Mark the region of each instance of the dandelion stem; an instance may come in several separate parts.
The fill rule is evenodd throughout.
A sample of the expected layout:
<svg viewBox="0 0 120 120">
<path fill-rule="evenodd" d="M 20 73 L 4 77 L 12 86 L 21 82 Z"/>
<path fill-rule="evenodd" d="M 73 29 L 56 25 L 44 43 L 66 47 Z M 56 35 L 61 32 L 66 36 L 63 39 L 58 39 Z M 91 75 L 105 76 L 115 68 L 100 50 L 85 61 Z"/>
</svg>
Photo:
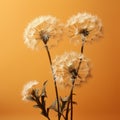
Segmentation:
<svg viewBox="0 0 120 120">
<path fill-rule="evenodd" d="M 59 109 L 60 111 L 59 107 L 60 109 L 59 102 L 58 91 L 56 82 L 55 77 L 53 73 L 52 62 L 50 52 L 47 45 L 45 45 L 45 46 L 48 56 L 50 64 L 53 77 L 54 81 L 54 84 L 56 96 L 57 101 L 58 113 L 58 120 L 60 120 L 60 112 Z"/>
<path fill-rule="evenodd" d="M 69 119 L 73 120 L 73 91 L 75 79 L 74 78 L 72 85 L 71 94 L 70 98 L 71 96 L 71 118 Z"/>
<path fill-rule="evenodd" d="M 84 43 L 82 43 L 81 50 L 81 54 L 83 54 L 84 50 L 83 52 L 84 48 L 83 50 L 84 46 Z"/>
<path fill-rule="evenodd" d="M 45 46 L 48 56 L 51 68 L 52 70 L 52 62 L 50 52 L 47 45 L 45 45 Z"/>
<path fill-rule="evenodd" d="M 83 38 L 82 41 L 81 52 L 82 55 L 84 51 L 84 48 L 85 38 Z"/>
<path fill-rule="evenodd" d="M 69 94 L 70 98 L 68 100 L 66 112 L 65 120 L 68 120 L 69 106 L 71 101 L 72 92 L 73 88 L 73 85 L 70 92 L 70 96 Z"/>
<path fill-rule="evenodd" d="M 71 99 L 71 118 L 69 119 L 73 120 L 73 91 L 75 80 L 77 78 L 75 78 L 72 83 L 71 96 L 70 95 Z M 81 49 L 81 54 L 83 54 L 84 50 L 84 40 L 83 38 Z M 77 70 L 77 76 L 82 62 L 82 58 L 80 58 L 79 64 Z"/>
</svg>

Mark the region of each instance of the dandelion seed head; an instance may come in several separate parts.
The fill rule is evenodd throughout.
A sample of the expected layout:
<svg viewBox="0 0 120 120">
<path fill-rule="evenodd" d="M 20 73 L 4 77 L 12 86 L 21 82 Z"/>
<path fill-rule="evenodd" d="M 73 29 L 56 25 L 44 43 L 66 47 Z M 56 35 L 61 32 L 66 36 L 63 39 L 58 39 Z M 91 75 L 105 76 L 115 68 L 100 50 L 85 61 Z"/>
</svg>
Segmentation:
<svg viewBox="0 0 120 120">
<path fill-rule="evenodd" d="M 71 86 L 74 79 L 76 79 L 75 82 L 76 85 L 80 84 L 82 80 L 83 83 L 86 80 L 90 73 L 90 69 L 89 60 L 82 55 L 79 54 L 75 52 L 66 53 L 68 52 L 65 53 L 61 56 L 57 56 L 53 61 L 53 72 L 55 76 L 55 78 L 58 83 L 59 85 L 59 83 L 64 86 Z M 82 62 L 79 70 L 77 74 L 78 66 L 81 58 L 82 60 Z"/>
<path fill-rule="evenodd" d="M 41 16 L 35 19 L 30 23 L 29 23 L 24 32 L 24 43 L 30 48 L 34 49 L 38 49 L 40 47 L 38 47 L 40 42 L 42 41 L 45 45 L 46 44 L 50 46 L 53 46 L 57 44 L 61 37 L 60 37 L 62 33 L 62 25 L 56 17 L 48 16 Z"/>
<path fill-rule="evenodd" d="M 35 80 L 33 81 L 31 81 L 27 83 L 24 87 L 22 91 L 22 100 L 27 101 L 27 97 L 29 96 L 29 92 L 34 86 L 39 84 L 39 82 Z"/>
<path fill-rule="evenodd" d="M 77 13 L 79 14 L 75 15 L 68 20 L 66 26 L 66 28 L 67 34 L 71 41 L 77 44 L 78 43 L 79 43 L 84 40 L 86 42 L 91 42 L 98 39 L 99 37 L 100 39 L 103 35 L 103 28 L 101 20 L 96 16 L 86 13 Z"/>
</svg>

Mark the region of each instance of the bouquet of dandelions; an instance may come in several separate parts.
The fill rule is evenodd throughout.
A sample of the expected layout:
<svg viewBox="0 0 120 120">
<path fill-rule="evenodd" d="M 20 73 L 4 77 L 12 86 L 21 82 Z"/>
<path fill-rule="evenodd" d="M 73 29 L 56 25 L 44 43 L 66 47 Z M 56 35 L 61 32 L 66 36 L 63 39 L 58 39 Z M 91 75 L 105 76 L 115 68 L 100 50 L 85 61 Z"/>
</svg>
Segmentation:
<svg viewBox="0 0 120 120">
<path fill-rule="evenodd" d="M 54 17 L 50 16 L 42 16 L 37 18 L 30 23 L 25 30 L 24 35 L 24 43 L 30 48 L 34 49 L 38 49 L 41 42 L 44 46 L 47 52 L 54 83 L 55 93 L 55 100 L 51 105 L 47 106 L 46 103 L 46 99 L 47 95 L 46 88 L 47 81 L 44 82 L 42 87 L 41 90 L 37 87 L 39 83 L 38 81 L 31 81 L 24 86 L 22 93 L 23 100 L 32 101 L 36 103 L 33 107 L 38 108 L 41 110 L 41 114 L 47 118 L 49 120 L 50 120 L 50 117 L 49 112 L 52 108 L 57 114 L 57 119 L 60 120 L 60 119 L 69 120 L 67 119 L 73 120 L 73 104 L 77 103 L 73 100 L 73 95 L 74 95 L 73 91 L 75 86 L 78 86 L 85 82 L 90 76 L 90 63 L 89 59 L 84 56 L 84 47 L 86 43 L 92 42 L 97 39 L 103 36 L 102 25 L 101 20 L 96 16 L 86 13 L 78 13 L 77 15 L 73 16 L 68 20 L 66 24 L 62 24 L 59 20 Z M 80 53 L 72 52 L 68 53 L 64 53 L 62 56 L 58 56 L 53 60 L 52 61 L 51 56 L 49 48 L 56 45 L 61 39 L 62 34 L 67 35 L 67 36 L 70 40 L 70 41 L 80 45 Z M 69 94 L 64 97 L 59 96 L 58 87 L 59 84 L 65 87 L 69 86 L 70 90 Z"/>
</svg>

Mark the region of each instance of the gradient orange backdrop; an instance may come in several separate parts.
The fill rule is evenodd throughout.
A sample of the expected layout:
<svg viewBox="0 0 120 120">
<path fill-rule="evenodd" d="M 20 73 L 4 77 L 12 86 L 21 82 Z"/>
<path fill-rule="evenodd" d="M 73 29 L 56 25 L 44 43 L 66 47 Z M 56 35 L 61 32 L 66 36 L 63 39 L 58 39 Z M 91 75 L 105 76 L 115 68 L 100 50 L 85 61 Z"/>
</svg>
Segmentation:
<svg viewBox="0 0 120 120">
<path fill-rule="evenodd" d="M 21 91 L 24 84 L 30 80 L 39 80 L 42 84 L 46 79 L 50 79 L 47 86 L 48 91 L 49 103 L 54 99 L 54 89 L 48 61 L 46 52 L 43 48 L 41 51 L 33 51 L 25 46 L 23 42 L 23 35 L 24 29 L 30 21 L 39 16 L 44 15 L 51 15 L 55 16 L 59 18 L 64 22 L 70 17 L 75 14 L 79 12 L 89 12 L 98 15 L 102 20 L 104 27 L 104 38 L 99 41 L 94 43 L 90 45 L 86 45 L 85 53 L 91 60 L 93 68 L 92 69 L 92 73 L 93 77 L 85 84 L 81 87 L 76 89 L 75 91 L 77 95 L 74 99 L 78 102 L 78 105 L 74 107 L 75 112 L 74 115 L 74 120 L 120 120 L 120 62 L 120 29 L 120 4 L 119 0 L 113 0 L 115 1 L 107 0 L 1 0 L 0 3 L 0 53 L 0 120 L 45 120 L 45 118 L 40 115 L 38 109 L 32 108 L 33 103 L 26 103 L 21 100 Z M 68 45 L 68 41 L 64 40 L 59 45 L 57 48 L 51 49 L 52 57 L 53 58 L 58 54 L 62 54 L 65 50 L 67 51 L 74 50 L 79 51 L 79 46 L 76 47 L 69 44 Z M 65 90 L 61 90 L 62 93 Z M 53 116 L 53 120 L 56 118 Z"/>
</svg>

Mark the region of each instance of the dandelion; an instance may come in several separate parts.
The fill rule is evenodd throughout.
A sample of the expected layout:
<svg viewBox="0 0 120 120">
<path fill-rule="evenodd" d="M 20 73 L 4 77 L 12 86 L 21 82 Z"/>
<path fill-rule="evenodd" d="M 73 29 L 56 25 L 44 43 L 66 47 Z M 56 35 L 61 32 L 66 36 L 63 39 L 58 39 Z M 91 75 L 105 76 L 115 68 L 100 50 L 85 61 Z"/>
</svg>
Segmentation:
<svg viewBox="0 0 120 120">
<path fill-rule="evenodd" d="M 103 33 L 103 29 L 101 21 L 97 16 L 94 16 L 90 14 L 86 13 L 78 13 L 78 14 L 72 17 L 68 20 L 66 25 L 66 29 L 68 36 L 70 39 L 72 41 L 77 44 L 78 43 L 83 42 L 81 41 L 86 42 L 91 42 L 101 37 L 102 37 Z"/>
<path fill-rule="evenodd" d="M 31 81 L 27 83 L 24 87 L 22 91 L 22 100 L 26 101 L 29 100 L 33 100 L 34 98 L 32 96 L 33 90 L 34 92 L 34 88 L 37 84 L 38 85 L 39 82 L 35 80 L 33 81 Z M 37 90 L 36 91 L 37 93 Z"/>
<path fill-rule="evenodd" d="M 30 48 L 34 49 L 38 49 L 39 44 L 41 41 L 45 44 L 43 45 L 49 45 L 47 46 L 51 47 L 57 44 L 60 39 L 61 39 L 62 29 L 62 25 L 56 17 L 48 16 L 43 16 L 39 17 L 35 19 L 30 23 L 28 25 L 26 29 L 25 28 L 24 37 L 24 43 Z"/>
<path fill-rule="evenodd" d="M 74 52 L 69 52 L 71 53 L 66 53 L 61 56 L 56 57 L 54 61 L 53 62 L 53 72 L 55 76 L 56 81 L 61 84 L 65 86 L 71 86 L 74 79 L 75 81 L 75 85 L 79 85 L 82 82 L 86 81 L 86 80 L 90 74 L 90 67 L 89 60 L 82 55 L 79 54 Z M 79 70 L 78 71 L 79 62 L 80 64 L 80 59 L 82 60 Z"/>
</svg>

